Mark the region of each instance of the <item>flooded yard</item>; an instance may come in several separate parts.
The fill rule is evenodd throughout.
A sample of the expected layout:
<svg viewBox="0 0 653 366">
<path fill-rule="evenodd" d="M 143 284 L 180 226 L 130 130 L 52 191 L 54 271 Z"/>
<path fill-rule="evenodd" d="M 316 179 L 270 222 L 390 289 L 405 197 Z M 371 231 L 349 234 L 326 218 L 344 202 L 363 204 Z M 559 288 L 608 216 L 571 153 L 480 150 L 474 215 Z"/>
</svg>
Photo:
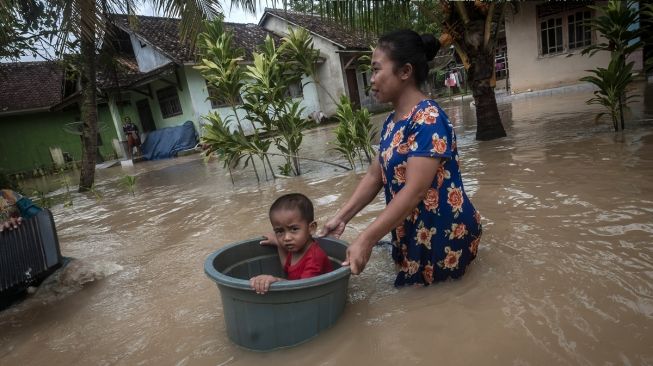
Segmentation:
<svg viewBox="0 0 653 366">
<path fill-rule="evenodd" d="M 346 311 L 335 326 L 303 345 L 269 353 L 256 353 L 239 348 L 227 339 L 218 289 L 203 273 L 203 262 L 210 253 L 231 242 L 258 236 L 268 230 L 267 206 L 281 193 L 303 192 L 314 200 L 318 225 L 323 224 L 347 199 L 365 170 L 348 171 L 314 162 L 303 162 L 304 176 L 258 183 L 252 170 L 237 170 L 233 186 L 225 168 L 215 162 L 205 164 L 200 155 L 143 163 L 128 169 L 116 167 L 98 171 L 97 188 L 105 197 L 99 202 L 90 196 L 74 194 L 72 207 L 53 207 L 63 255 L 78 259 L 24 301 L 0 313 L 0 363 L 4 365 L 315 365 L 373 364 L 510 365 L 591 365 L 600 364 L 653 365 L 653 120 L 653 89 L 643 87 L 624 132 L 613 133 L 610 122 L 594 123 L 594 115 L 601 108 L 584 105 L 591 93 L 581 92 L 517 100 L 499 105 L 509 137 L 491 142 L 475 142 L 475 115 L 467 100 L 442 104 L 456 126 L 465 189 L 483 216 L 484 234 L 478 257 L 462 279 L 426 287 L 393 288 L 394 272 L 387 247 L 377 246 L 363 275 L 351 278 Z M 309 131 L 301 152 L 307 157 L 341 162 L 334 151 L 327 151 L 333 124 Z M 351 240 L 385 207 L 382 195 L 351 222 L 342 239 Z M 125 174 L 137 176 L 135 198 L 118 184 Z"/>
</svg>

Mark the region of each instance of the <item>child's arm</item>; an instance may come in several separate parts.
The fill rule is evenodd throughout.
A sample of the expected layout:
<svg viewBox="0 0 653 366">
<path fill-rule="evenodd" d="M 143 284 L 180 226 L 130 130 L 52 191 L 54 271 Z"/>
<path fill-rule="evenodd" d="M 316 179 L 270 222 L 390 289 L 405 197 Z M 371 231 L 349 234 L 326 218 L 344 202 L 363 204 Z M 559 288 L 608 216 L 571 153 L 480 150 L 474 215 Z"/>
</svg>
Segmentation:
<svg viewBox="0 0 653 366">
<path fill-rule="evenodd" d="M 281 278 L 275 277 L 271 275 L 259 275 L 250 279 L 250 286 L 255 290 L 257 294 L 265 294 L 268 290 L 271 284 L 278 281 L 282 281 L 285 279 Z"/>
<path fill-rule="evenodd" d="M 263 237 L 266 238 L 260 241 L 260 245 L 263 245 L 276 246 L 281 264 L 283 266 L 285 265 L 285 261 L 288 253 L 282 246 L 278 245 L 276 238 L 276 236 L 273 231 L 272 233 L 264 234 Z"/>
</svg>

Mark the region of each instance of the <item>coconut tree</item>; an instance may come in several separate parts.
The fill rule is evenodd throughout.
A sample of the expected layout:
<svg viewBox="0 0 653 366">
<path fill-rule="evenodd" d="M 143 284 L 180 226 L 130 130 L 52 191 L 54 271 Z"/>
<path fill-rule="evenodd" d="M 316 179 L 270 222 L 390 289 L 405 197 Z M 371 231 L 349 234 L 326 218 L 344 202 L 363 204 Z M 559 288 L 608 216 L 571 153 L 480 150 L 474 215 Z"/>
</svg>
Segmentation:
<svg viewBox="0 0 653 366">
<path fill-rule="evenodd" d="M 50 10 L 61 16 L 53 25 L 58 31 L 54 41 L 47 39 L 43 41 L 55 44 L 55 57 L 70 53 L 79 53 L 80 68 L 81 100 L 80 107 L 83 126 L 82 133 L 82 160 L 80 174 L 79 191 L 87 191 L 93 186 L 96 160 L 97 138 L 98 127 L 96 101 L 97 88 L 96 81 L 97 50 L 101 40 L 111 36 L 108 25 L 111 21 L 109 15 L 115 13 L 134 15 L 138 5 L 144 2 L 133 0 L 51 0 L 44 2 Z M 148 2 L 157 13 L 165 17 L 181 17 L 180 36 L 181 40 L 188 40 L 193 44 L 200 29 L 202 29 L 204 19 L 216 17 L 224 12 L 220 0 L 197 0 L 193 1 L 173 0 L 149 0 Z M 0 0 L 0 19 L 9 19 L 13 16 L 21 16 L 23 8 L 35 2 L 31 0 L 22 0 L 12 1 Z M 230 0 L 230 4 L 241 7 L 251 12 L 255 11 L 255 0 Z"/>
<path fill-rule="evenodd" d="M 494 92 L 495 80 L 495 51 L 500 26 L 503 21 L 507 1 L 439 1 L 435 7 L 435 1 L 423 1 L 381 0 L 377 1 L 365 0 L 316 0 L 308 3 L 304 0 L 287 0 L 287 6 L 305 10 L 337 21 L 343 25 L 377 33 L 393 29 L 392 24 L 422 30 L 424 17 L 441 22 L 440 27 L 443 33 L 440 39 L 444 46 L 454 45 L 456 51 L 463 63 L 467 73 L 476 106 L 477 126 L 476 139 L 481 140 L 489 140 L 506 136 L 498 110 Z"/>
</svg>

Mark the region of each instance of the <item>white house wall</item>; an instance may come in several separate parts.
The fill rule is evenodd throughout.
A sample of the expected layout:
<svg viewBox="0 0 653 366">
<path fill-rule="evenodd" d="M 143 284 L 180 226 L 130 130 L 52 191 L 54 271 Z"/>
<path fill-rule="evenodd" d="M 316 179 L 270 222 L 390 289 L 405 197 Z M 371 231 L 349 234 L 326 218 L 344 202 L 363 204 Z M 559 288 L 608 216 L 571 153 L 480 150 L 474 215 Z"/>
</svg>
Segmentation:
<svg viewBox="0 0 653 366">
<path fill-rule="evenodd" d="M 591 57 L 581 55 L 581 48 L 568 53 L 540 56 L 539 52 L 538 29 L 536 10 L 537 3 L 529 2 L 522 2 L 518 13 L 506 15 L 505 27 L 509 65 L 509 79 L 512 92 L 519 93 L 531 90 L 539 90 L 579 83 L 581 77 L 589 75 L 585 70 L 608 66 L 610 58 L 609 52 L 600 52 Z"/>
<path fill-rule="evenodd" d="M 151 46 L 141 41 L 131 33 L 130 37 L 132 45 L 139 68 L 140 72 L 147 72 L 171 62 L 172 61 Z"/>
<path fill-rule="evenodd" d="M 314 48 L 320 50 L 321 56 L 325 58 L 325 62 L 318 65 L 317 69 L 318 77 L 321 83 L 337 101 L 333 101 L 322 88 L 318 87 L 317 92 L 322 111 L 327 115 L 331 115 L 335 114 L 336 108 L 336 103 L 340 96 L 346 94 L 345 87 L 345 78 L 343 72 L 339 54 L 335 53 L 340 49 L 331 42 L 319 36 L 312 36 L 313 40 Z M 266 29 L 275 33 L 285 35 L 288 33 L 288 23 L 269 14 L 262 26 Z M 309 114 L 314 111 L 308 111 Z"/>
<path fill-rule="evenodd" d="M 190 66 L 184 66 L 184 72 L 190 94 L 190 98 L 194 107 L 193 121 L 201 135 L 201 127 L 206 121 L 205 117 L 211 112 L 215 112 L 219 114 L 223 120 L 230 119 L 232 129 L 236 129 L 236 118 L 231 107 L 212 108 L 205 80 L 199 71 Z M 303 98 L 294 99 L 300 101 L 300 105 L 303 109 L 301 116 L 305 118 L 312 112 L 319 108 L 319 102 L 317 98 L 317 90 L 311 78 L 306 77 L 302 80 L 303 88 Z M 246 117 L 245 110 L 238 108 L 237 111 L 238 117 L 246 134 L 254 133 L 252 125 Z M 256 123 L 258 129 L 261 126 Z"/>
</svg>

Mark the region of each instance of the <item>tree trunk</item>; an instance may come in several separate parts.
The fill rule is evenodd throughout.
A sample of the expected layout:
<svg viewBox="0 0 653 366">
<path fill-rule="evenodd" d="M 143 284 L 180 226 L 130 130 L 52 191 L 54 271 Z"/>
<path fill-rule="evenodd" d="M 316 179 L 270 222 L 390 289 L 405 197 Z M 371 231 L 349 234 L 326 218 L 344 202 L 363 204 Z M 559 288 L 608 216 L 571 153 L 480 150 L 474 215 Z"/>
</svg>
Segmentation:
<svg viewBox="0 0 653 366">
<path fill-rule="evenodd" d="M 95 36 L 95 3 L 91 0 L 81 0 L 81 61 L 82 65 L 81 82 L 81 93 L 82 97 L 81 108 L 81 116 L 83 124 L 82 137 L 82 158 L 80 174 L 79 191 L 81 192 L 88 191 L 92 186 L 94 182 L 94 177 L 96 160 L 98 136 L 98 130 L 96 96 L 96 69 Z"/>
<path fill-rule="evenodd" d="M 493 73 L 495 72 L 494 57 L 493 53 L 489 55 L 482 53 L 470 56 L 470 66 L 468 72 L 470 78 L 472 91 L 475 103 L 477 122 L 477 126 L 476 139 L 484 141 L 505 137 L 506 133 L 502 124 L 495 97 L 494 87 L 491 82 Z"/>
</svg>

